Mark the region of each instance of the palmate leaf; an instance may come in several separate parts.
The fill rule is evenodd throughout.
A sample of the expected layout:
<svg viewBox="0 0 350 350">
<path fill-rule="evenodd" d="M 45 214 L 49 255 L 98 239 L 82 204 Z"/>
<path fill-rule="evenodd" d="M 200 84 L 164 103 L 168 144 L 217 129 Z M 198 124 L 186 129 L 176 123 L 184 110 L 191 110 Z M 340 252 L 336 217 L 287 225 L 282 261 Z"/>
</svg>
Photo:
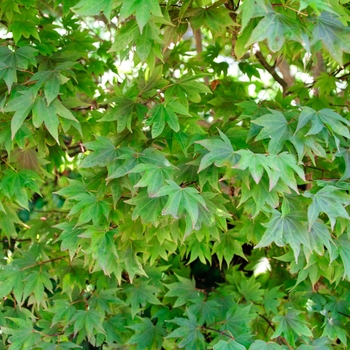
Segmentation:
<svg viewBox="0 0 350 350">
<path fill-rule="evenodd" d="M 196 299 L 194 302 L 188 309 L 196 318 L 197 316 L 198 322 L 199 324 L 203 324 L 205 323 L 208 325 L 214 324 L 217 319 L 219 315 L 219 311 L 220 305 L 217 301 L 213 300 L 204 300 L 204 297 L 201 301 L 201 299 Z"/>
<path fill-rule="evenodd" d="M 24 276 L 22 272 L 17 265 L 13 264 L 10 265 L 0 266 L 0 297 L 3 298 L 7 297 L 12 291 L 16 299 L 17 303 L 21 304 L 23 294 L 23 290 L 24 286 L 23 281 Z"/>
<path fill-rule="evenodd" d="M 118 151 L 111 140 L 109 138 L 101 136 L 96 136 L 96 140 L 94 141 L 84 143 L 84 146 L 88 149 L 94 151 L 94 152 L 85 157 L 82 161 L 80 165 L 81 168 L 89 168 L 97 166 L 95 165 L 101 166 L 105 166 L 115 159 L 118 155 Z"/>
<path fill-rule="evenodd" d="M 213 5 L 205 8 L 200 7 L 191 9 L 188 13 L 192 25 L 194 29 L 198 29 L 203 26 L 207 26 L 210 31 L 215 35 L 218 34 L 218 35 L 222 33 L 222 31 L 226 29 L 226 27 L 232 26 L 235 24 L 230 16 L 229 11 L 223 7 L 218 5 L 221 3 L 214 3 Z"/>
<path fill-rule="evenodd" d="M 276 329 L 271 338 L 273 339 L 283 334 L 290 345 L 295 346 L 295 342 L 296 336 L 303 336 L 312 337 L 312 332 L 308 327 L 306 322 L 299 316 L 303 312 L 296 310 L 289 310 L 285 316 L 275 316 L 271 321 L 278 323 Z"/>
<path fill-rule="evenodd" d="M 350 279 L 350 243 L 347 236 L 343 235 L 339 237 L 337 241 L 338 249 L 340 256 L 343 262 L 344 270 L 344 277 L 347 277 L 349 281 Z"/>
<path fill-rule="evenodd" d="M 74 216 L 79 214 L 79 218 L 77 224 L 78 225 L 86 224 L 91 220 L 96 227 L 100 227 L 105 225 L 111 210 L 111 203 L 103 200 L 99 200 L 94 194 L 90 193 L 80 193 L 70 198 L 79 202 L 70 209 L 68 216 Z"/>
<path fill-rule="evenodd" d="M 138 164 L 127 173 L 142 173 L 141 179 L 136 183 L 134 187 L 147 187 L 147 192 L 150 197 L 154 196 L 159 189 L 166 184 L 166 180 L 171 180 L 172 170 L 173 170 L 169 162 L 168 166 L 161 167 L 155 164 Z"/>
<path fill-rule="evenodd" d="M 300 251 L 300 245 L 303 245 L 309 248 L 310 244 L 308 238 L 308 234 L 306 226 L 307 225 L 302 222 L 306 220 L 303 213 L 293 212 L 286 215 L 282 215 L 281 213 L 276 210 L 273 210 L 272 217 L 266 226 L 267 226 L 266 232 L 260 241 L 254 248 L 259 248 L 264 247 L 270 245 L 273 241 L 277 246 L 282 246 L 289 244 L 293 250 L 297 262 Z"/>
<path fill-rule="evenodd" d="M 20 91 L 20 95 L 9 101 L 9 103 L 4 107 L 5 112 L 15 112 L 11 121 L 11 135 L 13 139 L 16 134 L 29 114 L 34 104 L 35 100 L 35 91 L 29 89 L 21 92 Z"/>
<path fill-rule="evenodd" d="M 123 3 L 120 14 L 122 18 L 127 18 L 135 13 L 137 23 L 140 29 L 141 34 L 143 29 L 148 22 L 152 14 L 156 16 L 163 16 L 159 4 L 157 0 L 131 0 Z"/>
<path fill-rule="evenodd" d="M 220 233 L 220 240 L 215 242 L 213 248 L 213 253 L 217 254 L 217 255 L 221 269 L 223 259 L 227 264 L 229 266 L 235 254 L 236 255 L 241 257 L 244 259 L 246 259 L 242 249 L 242 242 L 237 239 L 231 231 L 224 231 Z"/>
<path fill-rule="evenodd" d="M 1 327 L 2 333 L 10 335 L 9 341 L 11 345 L 7 348 L 10 350 L 29 350 L 35 348 L 37 344 L 41 343 L 40 335 L 34 331 L 32 320 L 9 317 L 8 319 L 12 321 L 17 327 L 13 328 Z"/>
<path fill-rule="evenodd" d="M 165 294 L 165 297 L 178 297 L 173 307 L 177 307 L 181 306 L 185 304 L 189 301 L 196 300 L 200 300 L 200 292 L 196 289 L 195 282 L 192 278 L 192 280 L 176 275 L 179 282 L 175 282 L 165 286 L 170 290 Z"/>
<path fill-rule="evenodd" d="M 285 42 L 285 38 L 296 40 L 298 40 L 297 34 L 298 30 L 297 22 L 293 22 L 288 18 L 284 16 L 280 13 L 274 11 L 273 7 L 266 7 L 266 11 L 263 15 L 264 17 L 254 29 L 249 40 L 246 45 L 247 47 L 253 44 L 267 39 L 267 43 L 270 50 L 275 52 L 281 50 Z"/>
<path fill-rule="evenodd" d="M 309 345 L 303 344 L 298 347 L 297 350 L 327 350 L 331 349 L 331 345 L 329 339 L 326 337 L 321 337 L 323 338 L 316 339 L 310 344 Z"/>
<path fill-rule="evenodd" d="M 327 108 L 317 111 L 314 110 L 309 107 L 303 107 L 300 116 L 299 116 L 297 128 L 295 132 L 297 132 L 311 121 L 311 127 L 306 135 L 313 135 L 318 134 L 325 128 L 330 128 L 331 132 L 345 137 L 349 139 L 350 135 L 349 130 L 350 122 L 341 116 L 337 113 Z"/>
<path fill-rule="evenodd" d="M 166 334 L 165 329 L 158 325 L 154 325 L 152 321 L 148 318 L 142 317 L 144 318 L 140 318 L 141 323 L 135 323 L 127 328 L 133 329 L 136 333 L 129 339 L 128 344 L 136 345 L 136 350 L 157 349 L 161 349 L 162 347 L 163 339 Z"/>
<path fill-rule="evenodd" d="M 221 139 L 211 139 L 196 141 L 210 152 L 205 154 L 201 160 L 198 172 L 200 172 L 208 167 L 212 164 L 218 167 L 221 167 L 226 165 L 230 165 L 232 166 L 236 164 L 238 160 L 238 158 L 234 151 L 231 143 L 227 136 L 219 130 L 220 135 Z"/>
<path fill-rule="evenodd" d="M 222 324 L 220 328 L 220 331 L 233 335 L 234 339 L 239 339 L 239 337 L 247 335 L 249 331 L 249 323 L 256 317 L 256 313 L 251 311 L 251 305 L 246 306 L 242 306 L 238 304 L 236 304 L 226 312 L 225 317 L 221 322 Z"/>
<path fill-rule="evenodd" d="M 155 224 L 159 221 L 158 217 L 161 213 L 164 206 L 166 202 L 164 197 L 154 198 L 150 198 L 146 191 L 141 191 L 138 195 L 124 202 L 135 206 L 132 213 L 132 220 L 136 220 L 139 216 L 143 223 L 151 223 Z"/>
<path fill-rule="evenodd" d="M 267 342 L 267 343 L 261 340 L 256 340 L 249 348 L 249 350 L 283 350 L 283 348 L 279 345 L 277 343 Z"/>
<path fill-rule="evenodd" d="M 314 45 L 320 40 L 321 40 L 323 44 L 332 57 L 341 65 L 343 65 L 343 52 L 350 53 L 350 29 L 342 24 L 337 15 L 327 12 L 323 12 L 317 19 L 313 32 L 311 44 Z"/>
<path fill-rule="evenodd" d="M 0 46 L 0 78 L 4 79 L 9 91 L 11 90 L 13 83 L 17 83 L 17 70 L 24 69 L 28 69 L 30 64 L 36 66 L 35 57 L 37 53 L 37 50 L 33 48 L 28 46 L 24 46 L 14 51 L 11 50 L 5 46 Z"/>
<path fill-rule="evenodd" d="M 122 289 L 127 294 L 126 304 L 131 305 L 131 314 L 133 318 L 140 310 L 140 306 L 144 309 L 148 304 L 157 305 L 161 304 L 160 300 L 155 296 L 160 291 L 156 286 L 150 285 L 150 281 L 140 280 L 135 280 L 132 285 L 131 283 Z"/>
<path fill-rule="evenodd" d="M 215 345 L 213 349 L 216 350 L 246 350 L 246 347 L 236 341 L 232 339 L 233 340 L 225 341 L 221 340 Z"/>
<path fill-rule="evenodd" d="M 74 325 L 74 335 L 75 335 L 82 330 L 86 332 L 88 340 L 90 340 L 94 334 L 99 333 L 105 334 L 105 330 L 103 328 L 102 324 L 103 318 L 103 314 L 100 313 L 94 310 L 86 309 L 88 310 L 77 310 L 69 323 Z"/>
<path fill-rule="evenodd" d="M 178 117 L 174 111 L 170 108 L 161 104 L 154 106 L 150 113 L 151 117 L 147 120 L 147 125 L 152 125 L 152 138 L 157 138 L 164 130 L 166 123 L 173 131 L 178 132 L 180 128 Z"/>
<path fill-rule="evenodd" d="M 179 327 L 169 334 L 166 338 L 179 338 L 181 339 L 178 344 L 180 348 L 184 347 L 186 349 L 192 349 L 205 350 L 204 337 L 200 330 L 200 325 L 197 320 L 195 316 L 188 310 L 187 311 L 188 319 L 184 318 L 180 318 L 176 317 L 175 319 L 168 321 L 176 324 L 181 327 Z"/>
<path fill-rule="evenodd" d="M 81 0 L 71 9 L 75 12 L 83 16 L 93 16 L 99 14 L 102 10 L 108 20 L 110 20 L 112 8 L 113 8 L 113 1 L 109 0 Z"/>
<path fill-rule="evenodd" d="M 305 190 L 304 196 L 312 199 L 312 203 L 309 206 L 308 210 L 308 214 L 309 230 L 317 219 L 320 213 L 325 213 L 329 218 L 331 225 L 332 231 L 338 217 L 344 218 L 350 220 L 349 214 L 347 212 L 344 206 L 350 205 L 350 196 L 346 193 L 338 188 L 330 185 L 328 185 L 318 191 L 319 192 L 313 193 Z"/>
<path fill-rule="evenodd" d="M 33 294 L 38 305 L 39 305 L 44 298 L 44 292 L 45 288 L 52 293 L 53 286 L 48 273 L 43 271 L 32 271 L 29 275 L 25 277 L 24 281 L 23 300 L 27 298 L 29 295 Z"/>
<path fill-rule="evenodd" d="M 262 116 L 256 119 L 251 120 L 252 123 L 262 126 L 263 128 L 255 139 L 255 141 L 266 139 L 270 139 L 268 147 L 269 154 L 275 154 L 279 153 L 282 149 L 286 140 L 288 139 L 291 133 L 290 127 L 285 117 L 281 112 L 274 110 L 270 110 L 271 113 Z"/>
<path fill-rule="evenodd" d="M 40 191 L 39 184 L 43 182 L 39 175 L 34 172 L 30 170 L 23 170 L 16 172 L 12 170 L 6 170 L 3 172 L 5 175 L 0 182 L 0 189 L 9 199 L 14 200 L 22 207 L 28 210 L 28 190 L 32 191 L 40 195 Z"/>
<path fill-rule="evenodd" d="M 194 228 L 198 219 L 199 213 L 199 206 L 200 206 L 206 209 L 206 204 L 203 198 L 195 188 L 189 187 L 181 187 L 171 180 L 167 180 L 167 185 L 163 186 L 153 197 L 157 197 L 168 196 L 167 202 L 162 212 L 163 215 L 172 215 L 174 218 L 178 218 L 182 213 L 186 212 L 188 215 L 192 224 L 193 229 Z"/>
</svg>

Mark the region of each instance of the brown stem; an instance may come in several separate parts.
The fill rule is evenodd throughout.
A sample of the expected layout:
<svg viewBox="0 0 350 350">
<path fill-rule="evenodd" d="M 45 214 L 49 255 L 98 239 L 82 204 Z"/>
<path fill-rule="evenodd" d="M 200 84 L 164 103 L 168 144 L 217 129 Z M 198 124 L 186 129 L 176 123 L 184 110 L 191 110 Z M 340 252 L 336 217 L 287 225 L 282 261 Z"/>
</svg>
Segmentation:
<svg viewBox="0 0 350 350">
<path fill-rule="evenodd" d="M 220 331 L 216 329 L 209 327 L 205 326 L 201 326 L 202 329 L 214 331 L 220 334 L 221 335 L 228 337 L 229 337 L 229 338 L 234 340 L 235 338 L 231 335 L 227 333 L 223 332 L 225 331 Z"/>
<path fill-rule="evenodd" d="M 27 269 L 38 266 L 48 263 L 58 260 L 66 258 L 65 256 L 62 256 L 55 258 L 44 261 L 39 262 L 25 267 L 20 270 L 22 271 L 27 270 Z"/>
<path fill-rule="evenodd" d="M 288 86 L 287 82 L 282 78 L 280 77 L 276 71 L 274 66 L 272 66 L 267 62 L 265 58 L 260 51 L 257 51 L 255 54 L 258 60 L 262 65 L 271 75 L 275 80 L 277 82 L 280 84 L 283 90 L 283 93 L 285 96 Z"/>
</svg>

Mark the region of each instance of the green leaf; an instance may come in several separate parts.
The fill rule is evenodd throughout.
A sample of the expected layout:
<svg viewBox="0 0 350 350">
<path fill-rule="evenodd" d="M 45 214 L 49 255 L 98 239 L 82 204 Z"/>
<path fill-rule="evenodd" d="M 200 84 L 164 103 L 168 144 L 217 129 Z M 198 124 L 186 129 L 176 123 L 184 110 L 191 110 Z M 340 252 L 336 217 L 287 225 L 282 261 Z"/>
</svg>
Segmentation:
<svg viewBox="0 0 350 350">
<path fill-rule="evenodd" d="M 44 292 L 45 288 L 52 293 L 52 287 L 53 289 L 52 283 L 50 279 L 50 275 L 46 272 L 38 271 L 33 271 L 24 279 L 25 285 L 23 292 L 23 299 L 25 299 L 31 294 L 33 294 L 38 305 L 43 301 L 44 297 Z"/>
<path fill-rule="evenodd" d="M 350 243 L 348 239 L 345 235 L 343 235 L 339 237 L 337 241 L 338 249 L 340 256 L 343 262 L 344 270 L 344 277 L 346 276 L 349 280 L 350 278 Z"/>
<path fill-rule="evenodd" d="M 126 18 L 130 16 L 135 13 L 136 15 L 136 20 L 142 34 L 143 29 L 148 22 L 150 18 L 151 14 L 158 16 L 162 16 L 162 14 L 158 1 L 154 0 L 131 0 L 127 2 L 124 2 L 121 11 L 121 17 Z"/>
<path fill-rule="evenodd" d="M 196 299 L 192 302 L 194 302 L 188 309 L 198 320 L 199 324 L 203 324 L 205 323 L 208 325 L 214 324 L 219 314 L 219 310 L 220 304 L 219 304 L 214 300 L 204 300 Z"/>
<path fill-rule="evenodd" d="M 178 307 L 183 305 L 185 304 L 190 300 L 195 300 L 199 298 L 200 294 L 198 290 L 196 289 L 195 285 L 195 281 L 177 275 L 177 280 L 178 278 L 179 282 L 175 282 L 171 284 L 166 285 L 166 286 L 169 290 L 165 295 L 165 297 L 177 297 L 177 299 L 175 303 L 174 302 L 174 307 Z"/>
<path fill-rule="evenodd" d="M 99 333 L 105 334 L 105 330 L 103 328 L 102 323 L 103 315 L 94 310 L 77 310 L 70 322 L 72 324 L 74 324 L 74 335 L 83 330 L 85 331 L 89 341 L 94 335 L 94 334 Z"/>
<path fill-rule="evenodd" d="M 302 312 L 297 310 L 289 310 L 285 316 L 275 316 L 271 321 L 278 323 L 276 329 L 271 338 L 273 339 L 283 334 L 287 341 L 293 346 L 295 345 L 296 336 L 303 336 L 312 337 L 312 332 L 308 327 L 306 322 L 299 316 Z"/>
<path fill-rule="evenodd" d="M 189 187 L 185 187 L 183 188 L 179 186 L 172 180 L 167 180 L 167 185 L 163 186 L 154 196 L 155 197 L 169 196 L 167 202 L 162 212 L 163 215 L 172 215 L 175 219 L 184 212 L 188 213 L 193 229 L 196 224 L 198 219 L 200 206 L 206 209 L 206 204 L 203 198 L 195 188 Z"/>
<path fill-rule="evenodd" d="M 177 324 L 179 327 L 169 334 L 166 338 L 179 338 L 182 340 L 178 344 L 179 347 L 186 347 L 186 349 L 204 349 L 204 337 L 201 332 L 197 320 L 193 314 L 189 311 L 187 311 L 188 319 L 182 318 L 177 317 L 169 322 Z"/>
<path fill-rule="evenodd" d="M 17 301 L 20 305 L 21 304 L 23 292 L 24 285 L 22 281 L 23 281 L 23 274 L 16 264 L 10 264 L 12 265 L 1 266 L 0 281 L 0 297 L 3 298 L 7 297 L 12 291 Z"/>
<path fill-rule="evenodd" d="M 300 245 L 304 245 L 309 248 L 308 234 L 306 226 L 303 222 L 304 215 L 301 213 L 295 212 L 284 215 L 274 209 L 272 217 L 268 223 L 266 231 L 259 243 L 254 247 L 257 248 L 265 247 L 269 245 L 273 242 L 279 246 L 283 246 L 289 243 L 293 251 L 297 262 L 300 251 Z"/>
<path fill-rule="evenodd" d="M 44 92 L 47 103 L 48 107 L 54 99 L 58 96 L 60 88 L 60 82 L 59 75 L 57 74 L 53 74 L 51 78 L 47 80 L 46 84 L 45 82 Z"/>
<path fill-rule="evenodd" d="M 282 113 L 274 110 L 270 110 L 272 114 L 266 114 L 259 118 L 252 120 L 251 122 L 258 125 L 263 126 L 263 128 L 255 139 L 255 141 L 266 139 L 270 139 L 269 143 L 268 148 L 269 153 L 274 154 L 279 153 L 282 149 L 286 140 L 288 139 L 290 132 L 290 128 L 288 123 L 286 119 Z"/>
<path fill-rule="evenodd" d="M 337 62 L 341 65 L 343 65 L 343 52 L 350 53 L 350 44 L 349 40 L 350 36 L 350 32 L 349 28 L 344 26 L 339 19 L 337 15 L 332 14 L 328 12 L 323 12 L 317 19 L 316 24 L 313 30 L 312 38 L 311 44 L 316 44 L 320 39 L 329 53 L 334 59 Z"/>
<path fill-rule="evenodd" d="M 275 52 L 281 50 L 285 42 L 285 38 L 297 40 L 298 28 L 292 24 L 292 22 L 285 17 L 280 13 L 276 12 L 270 7 L 269 7 L 263 18 L 255 28 L 252 33 L 250 38 L 246 45 L 249 46 L 253 44 L 267 39 L 268 46 L 271 51 Z"/>
<path fill-rule="evenodd" d="M 10 335 L 9 340 L 11 344 L 8 349 L 12 350 L 16 350 L 20 349 L 27 350 L 32 349 L 39 340 L 40 338 L 39 334 L 34 332 L 32 320 L 27 320 L 16 318 L 9 317 L 10 320 L 15 324 L 16 328 L 12 328 L 2 327 L 2 333 Z"/>
<path fill-rule="evenodd" d="M 160 349 L 163 342 L 163 338 L 166 334 L 165 330 L 161 326 L 155 325 L 152 322 L 149 318 L 141 318 L 141 322 L 129 326 L 129 328 L 134 329 L 136 333 L 129 339 L 128 344 L 136 345 L 136 350 L 151 349 Z"/>
<path fill-rule="evenodd" d="M 317 112 L 312 109 L 308 107 L 303 107 L 302 111 L 299 117 L 296 132 L 302 128 L 306 125 L 311 121 L 311 127 L 306 135 L 312 135 L 320 133 L 324 127 L 329 127 L 332 132 L 340 135 L 345 137 L 349 139 L 350 135 L 348 128 L 350 126 L 350 122 L 338 114 L 331 110 L 326 108 L 321 110 Z"/>
<path fill-rule="evenodd" d="M 201 160 L 198 172 L 200 172 L 205 169 L 212 164 L 218 167 L 221 167 L 227 165 L 235 165 L 237 161 L 237 157 L 233 149 L 232 145 L 230 141 L 225 134 L 224 134 L 219 130 L 220 135 L 221 139 L 211 139 L 196 141 L 210 152 L 205 154 Z"/>
<path fill-rule="evenodd" d="M 115 159 L 117 157 L 118 153 L 112 141 L 108 138 L 101 136 L 97 136 L 95 141 L 87 142 L 83 144 L 87 149 L 95 151 L 94 152 L 85 157 L 82 161 L 80 165 L 81 168 L 89 168 L 97 166 L 105 166 Z"/>
<path fill-rule="evenodd" d="M 344 206 L 350 204 L 350 196 L 344 192 L 333 186 L 330 185 L 323 188 L 316 193 L 312 193 L 308 191 L 305 191 L 304 196 L 312 199 L 312 203 L 308 206 L 308 214 L 309 230 L 317 219 L 320 213 L 325 213 L 329 218 L 331 225 L 332 231 L 338 217 L 349 219 L 350 218 Z"/>
<path fill-rule="evenodd" d="M 132 213 L 132 219 L 135 220 L 140 216 L 143 223 L 153 223 L 155 224 L 158 220 L 158 216 L 159 217 L 166 202 L 163 197 L 155 198 L 150 198 L 146 191 L 142 191 L 136 196 L 124 202 L 135 206 Z"/>
<path fill-rule="evenodd" d="M 216 253 L 219 259 L 220 267 L 222 266 L 223 258 L 229 266 L 234 256 L 235 255 L 239 256 L 246 260 L 245 256 L 242 249 L 242 243 L 229 231 L 220 233 L 220 240 L 215 242 L 213 248 L 213 253 Z"/>
<path fill-rule="evenodd" d="M 127 286 L 123 288 L 123 289 L 127 296 L 126 303 L 131 305 L 131 314 L 133 318 L 140 310 L 140 306 L 145 309 L 148 304 L 158 305 L 162 303 L 159 300 L 155 295 L 159 292 L 159 289 L 149 284 L 149 281 L 141 281 L 135 280 L 134 283 Z"/>
<path fill-rule="evenodd" d="M 279 345 L 277 343 L 267 342 L 267 343 L 261 340 L 256 340 L 249 348 L 249 350 L 282 350 L 283 348 Z"/>
<path fill-rule="evenodd" d="M 107 219 L 111 210 L 111 204 L 108 202 L 103 200 L 99 200 L 94 194 L 90 193 L 81 193 L 71 197 L 71 198 L 79 202 L 71 208 L 71 209 L 68 215 L 72 216 L 79 213 L 79 217 L 77 225 L 81 225 L 86 223 L 92 221 L 95 226 L 100 227 L 104 226 Z"/>
<path fill-rule="evenodd" d="M 99 14 L 102 10 L 108 20 L 110 20 L 112 7 L 113 5 L 113 1 L 109 0 L 81 0 L 71 9 L 75 12 L 83 16 L 93 16 Z"/>
<path fill-rule="evenodd" d="M 19 129 L 22 125 L 24 121 L 27 117 L 32 108 L 35 101 L 35 94 L 30 90 L 26 90 L 22 92 L 21 91 L 21 95 L 11 100 L 5 107 L 5 112 L 15 112 L 15 113 L 11 121 L 11 134 L 13 139 Z"/>
<path fill-rule="evenodd" d="M 232 339 L 233 340 L 225 341 L 221 340 L 215 345 L 213 349 L 216 350 L 246 350 L 246 347 L 244 346 Z"/>
<path fill-rule="evenodd" d="M 13 199 L 22 207 L 28 210 L 28 200 L 31 194 L 28 190 L 40 194 L 40 189 L 38 184 L 44 181 L 34 172 L 30 170 L 22 170 L 18 172 L 11 170 L 5 170 L 4 173 L 5 175 L 0 182 L 0 188 L 3 192 L 9 199 Z"/>
</svg>

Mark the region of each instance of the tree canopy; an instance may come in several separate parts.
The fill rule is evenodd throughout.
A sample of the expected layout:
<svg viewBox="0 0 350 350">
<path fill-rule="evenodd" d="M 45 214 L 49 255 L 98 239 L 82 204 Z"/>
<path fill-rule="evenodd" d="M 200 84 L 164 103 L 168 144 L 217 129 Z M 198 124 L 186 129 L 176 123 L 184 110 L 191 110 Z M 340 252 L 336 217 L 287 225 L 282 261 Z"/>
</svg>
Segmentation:
<svg viewBox="0 0 350 350">
<path fill-rule="evenodd" d="M 347 349 L 350 332 L 350 218 L 349 79 L 350 71 L 350 0 L 0 0 L 0 328 L 0 349 L 126 349 L 303 350 Z"/>
</svg>

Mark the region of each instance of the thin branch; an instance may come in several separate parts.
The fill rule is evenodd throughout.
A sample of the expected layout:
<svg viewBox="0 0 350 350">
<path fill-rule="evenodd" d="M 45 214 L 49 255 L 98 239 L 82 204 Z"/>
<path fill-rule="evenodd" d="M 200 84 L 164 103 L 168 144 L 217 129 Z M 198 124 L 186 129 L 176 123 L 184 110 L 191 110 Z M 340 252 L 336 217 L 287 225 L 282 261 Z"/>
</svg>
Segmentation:
<svg viewBox="0 0 350 350">
<path fill-rule="evenodd" d="M 205 326 L 201 326 L 202 329 L 214 331 L 220 334 L 221 335 L 228 337 L 233 340 L 236 339 L 231 335 L 230 334 L 223 332 L 225 331 L 220 331 L 216 329 L 209 327 Z"/>
<path fill-rule="evenodd" d="M 262 65 L 271 75 L 275 80 L 275 81 L 279 83 L 283 89 L 283 94 L 285 95 L 288 85 L 286 81 L 280 77 L 276 71 L 274 66 L 272 66 L 267 62 L 265 58 L 260 51 L 257 51 L 255 54 L 258 60 Z"/>
<path fill-rule="evenodd" d="M 48 263 L 59 260 L 66 258 L 66 256 L 61 256 L 56 258 L 55 258 L 39 262 L 25 267 L 20 270 L 22 271 L 27 270 L 27 269 L 38 266 Z"/>
<path fill-rule="evenodd" d="M 274 332 L 275 330 L 275 328 L 271 321 L 266 317 L 264 315 L 260 314 L 257 314 L 266 321 L 269 325 L 269 327 L 271 327 Z M 294 350 L 293 349 L 284 337 L 280 336 L 277 338 L 281 339 L 281 340 L 290 350 Z"/>
</svg>

